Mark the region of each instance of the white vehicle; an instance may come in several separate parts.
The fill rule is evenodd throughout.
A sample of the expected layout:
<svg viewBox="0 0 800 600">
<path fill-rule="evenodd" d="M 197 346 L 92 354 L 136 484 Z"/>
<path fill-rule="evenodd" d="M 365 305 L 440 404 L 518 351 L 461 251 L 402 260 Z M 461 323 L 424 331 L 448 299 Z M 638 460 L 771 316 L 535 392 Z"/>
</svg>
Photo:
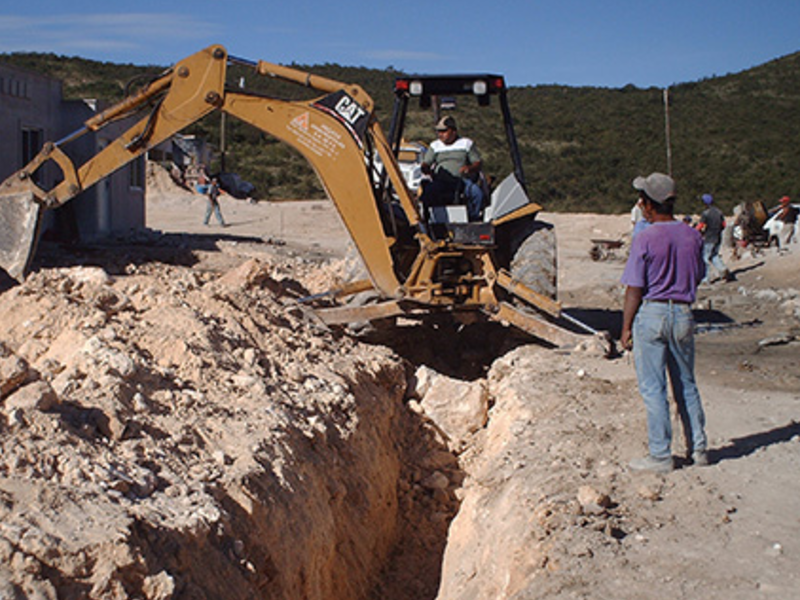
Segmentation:
<svg viewBox="0 0 800 600">
<path fill-rule="evenodd" d="M 399 150 L 398 157 L 398 164 L 410 191 L 414 194 L 418 193 L 424 176 L 421 169 L 421 165 L 427 148 L 425 144 L 418 142 L 405 143 L 404 141 Z M 380 161 L 380 157 L 375 155 L 375 168 L 378 174 L 382 172 L 382 165 Z"/>
<path fill-rule="evenodd" d="M 427 149 L 427 145 L 417 142 L 402 145 L 399 151 L 398 158 L 399 165 L 402 172 L 411 191 L 416 193 L 419 189 L 423 178 L 421 167 Z"/>
<path fill-rule="evenodd" d="M 763 228 L 767 233 L 768 244 L 771 245 L 773 241 L 777 244 L 779 239 L 781 239 L 780 234 L 784 224 L 778 217 L 780 213 L 781 206 L 777 206 L 769 211 L 770 216 L 768 220 L 764 223 Z M 800 204 L 796 203 L 792 203 L 791 206 L 800 211 Z M 797 229 L 797 220 L 794 225 Z"/>
</svg>

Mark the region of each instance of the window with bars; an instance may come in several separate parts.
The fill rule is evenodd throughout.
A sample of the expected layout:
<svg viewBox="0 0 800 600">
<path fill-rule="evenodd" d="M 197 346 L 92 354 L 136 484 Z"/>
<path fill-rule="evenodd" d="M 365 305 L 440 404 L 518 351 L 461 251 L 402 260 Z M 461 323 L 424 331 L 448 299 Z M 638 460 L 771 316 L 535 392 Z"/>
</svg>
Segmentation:
<svg viewBox="0 0 800 600">
<path fill-rule="evenodd" d="M 144 159 L 140 157 L 133 160 L 129 165 L 129 188 L 144 189 Z"/>
<path fill-rule="evenodd" d="M 42 129 L 37 128 L 23 127 L 21 130 L 21 145 L 20 166 L 28 165 L 39 152 L 42 148 L 44 139 L 44 133 Z M 38 170 L 34 175 L 34 182 L 39 183 Z"/>
</svg>

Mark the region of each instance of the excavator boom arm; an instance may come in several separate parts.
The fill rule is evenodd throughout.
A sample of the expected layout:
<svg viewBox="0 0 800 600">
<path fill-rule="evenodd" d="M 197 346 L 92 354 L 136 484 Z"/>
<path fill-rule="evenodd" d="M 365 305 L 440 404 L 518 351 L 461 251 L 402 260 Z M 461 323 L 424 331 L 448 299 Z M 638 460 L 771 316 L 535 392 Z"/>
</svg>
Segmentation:
<svg viewBox="0 0 800 600">
<path fill-rule="evenodd" d="M 291 145 L 309 161 L 338 210 L 364 261 L 374 286 L 385 297 L 401 296 L 401 285 L 394 271 L 390 249 L 394 240 L 385 233 L 370 171 L 367 150 L 378 153 L 411 227 L 419 224 L 419 216 L 385 137 L 372 112 L 374 102 L 362 88 L 263 61 L 256 63 L 230 57 L 222 46 L 211 46 L 183 60 L 138 93 L 109 108 L 86 122 L 83 129 L 57 144 L 48 144 L 31 163 L 5 181 L 0 188 L 0 203 L 12 207 L 2 225 L 0 248 L 0 266 L 17 278 L 23 277 L 35 243 L 35 224 L 41 210 L 59 206 L 137 157 L 216 110 L 224 111 Z M 326 95 L 311 101 L 290 101 L 225 90 L 225 79 L 228 60 L 252 66 L 259 75 L 274 77 L 318 90 Z M 87 132 L 97 131 L 114 120 L 151 106 L 146 115 L 82 165 L 76 166 L 60 146 Z M 40 188 L 34 182 L 33 172 L 48 160 L 59 164 L 64 179 L 49 192 Z"/>
</svg>

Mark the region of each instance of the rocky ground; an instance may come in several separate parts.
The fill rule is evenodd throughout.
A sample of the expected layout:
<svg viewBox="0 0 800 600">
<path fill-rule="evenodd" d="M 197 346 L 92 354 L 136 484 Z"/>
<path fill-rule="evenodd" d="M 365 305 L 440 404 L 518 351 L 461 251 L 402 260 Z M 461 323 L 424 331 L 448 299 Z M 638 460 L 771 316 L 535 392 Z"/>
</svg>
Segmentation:
<svg viewBox="0 0 800 600">
<path fill-rule="evenodd" d="M 322 201 L 253 204 L 222 198 L 228 228 L 202 226 L 203 198 L 171 188 L 159 176 L 148 185 L 148 231 L 109 246 L 42 247 L 36 271 L 22 286 L 5 282 L 0 300 L 0 598 L 281 598 L 340 599 L 726 598 L 791 598 L 800 587 L 800 245 L 784 256 L 770 250 L 729 263 L 738 280 L 704 286 L 696 306 L 699 383 L 708 418 L 712 465 L 701 469 L 683 462 L 681 436 L 673 448 L 682 468 L 667 476 L 631 474 L 624 465 L 645 450 L 644 418 L 630 358 L 546 350 L 503 326 L 474 325 L 460 331 L 427 329 L 408 322 L 358 338 L 323 327 L 296 299 L 331 288 L 348 277 L 347 238 L 331 205 Z M 599 260 L 591 259 L 592 240 L 626 240 L 628 216 L 546 214 L 559 235 L 559 295 L 568 312 L 614 334 L 619 331 L 625 245 Z"/>
</svg>

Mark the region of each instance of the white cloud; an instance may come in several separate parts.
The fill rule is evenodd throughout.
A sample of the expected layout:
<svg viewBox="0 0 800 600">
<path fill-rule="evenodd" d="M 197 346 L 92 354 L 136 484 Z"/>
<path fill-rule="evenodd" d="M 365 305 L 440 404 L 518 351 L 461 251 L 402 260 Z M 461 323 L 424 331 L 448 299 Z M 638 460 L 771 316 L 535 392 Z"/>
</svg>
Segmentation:
<svg viewBox="0 0 800 600">
<path fill-rule="evenodd" d="M 0 15 L 0 52 L 32 51 L 65 54 L 82 54 L 89 52 L 96 56 L 107 55 L 106 60 L 117 60 L 140 53 L 147 56 L 136 56 L 137 60 L 159 54 L 160 47 L 166 50 L 187 41 L 205 41 L 218 34 L 218 25 L 182 14 L 158 13 L 97 13 L 93 14 L 69 14 L 34 17 Z"/>
</svg>

